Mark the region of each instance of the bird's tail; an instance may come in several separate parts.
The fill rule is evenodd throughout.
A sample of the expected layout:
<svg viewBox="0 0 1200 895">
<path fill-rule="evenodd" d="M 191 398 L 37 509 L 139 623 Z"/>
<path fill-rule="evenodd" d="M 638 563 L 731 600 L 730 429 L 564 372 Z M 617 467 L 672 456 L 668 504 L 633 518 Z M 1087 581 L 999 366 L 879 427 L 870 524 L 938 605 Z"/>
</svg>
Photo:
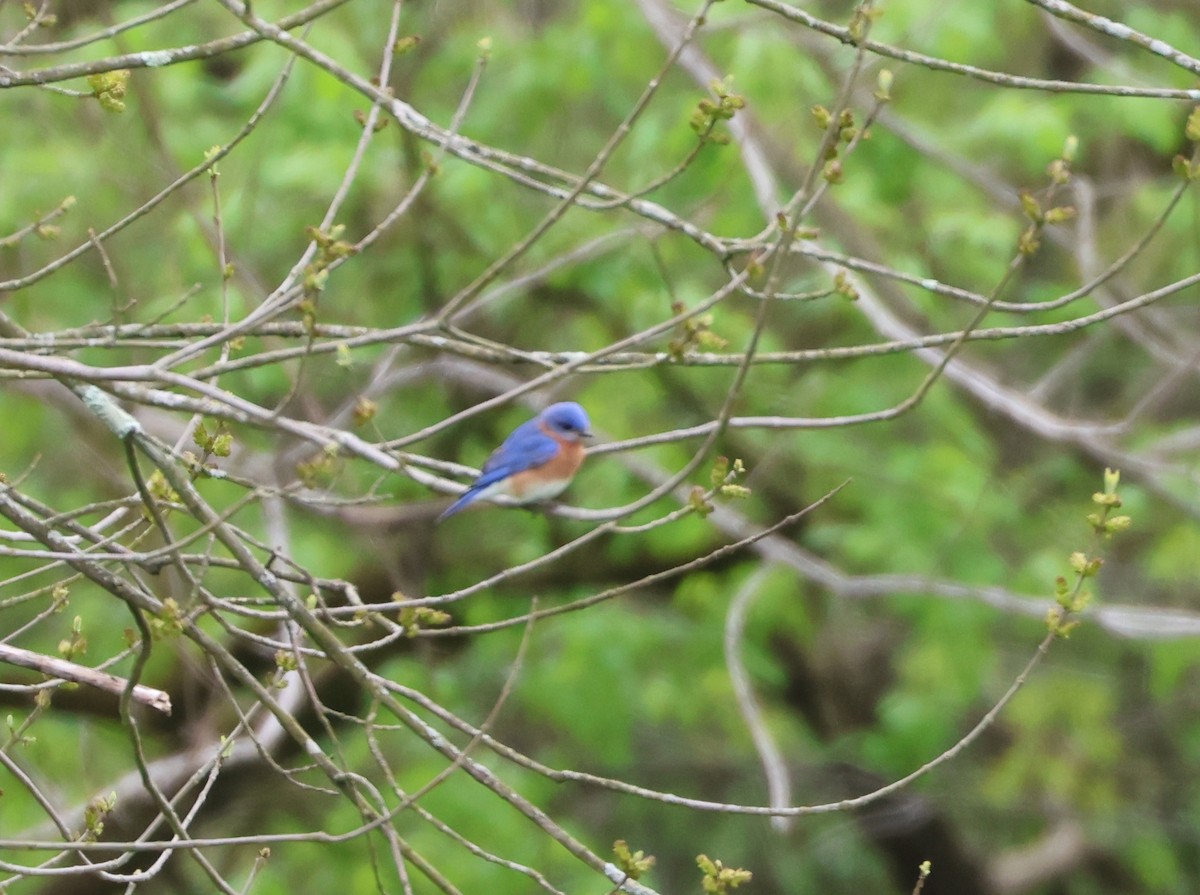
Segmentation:
<svg viewBox="0 0 1200 895">
<path fill-rule="evenodd" d="M 480 489 L 473 487 L 464 492 L 459 498 L 442 512 L 437 518 L 436 522 L 440 523 L 450 516 L 456 513 L 474 501 L 480 495 Z"/>
</svg>

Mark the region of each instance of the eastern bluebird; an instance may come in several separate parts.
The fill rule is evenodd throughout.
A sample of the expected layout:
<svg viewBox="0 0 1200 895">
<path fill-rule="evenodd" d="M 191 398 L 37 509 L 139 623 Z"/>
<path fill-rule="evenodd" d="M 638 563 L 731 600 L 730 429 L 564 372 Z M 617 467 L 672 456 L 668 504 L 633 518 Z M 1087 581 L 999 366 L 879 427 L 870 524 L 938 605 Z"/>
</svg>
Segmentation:
<svg viewBox="0 0 1200 895">
<path fill-rule="evenodd" d="M 584 459 L 585 451 L 582 440 L 591 437 L 589 418 L 583 408 L 573 401 L 551 404 L 535 417 L 519 426 L 488 458 L 478 479 L 437 518 L 439 522 L 479 499 L 489 499 L 498 495 L 508 496 L 523 504 L 547 500 L 560 494 L 568 485 Z"/>
</svg>

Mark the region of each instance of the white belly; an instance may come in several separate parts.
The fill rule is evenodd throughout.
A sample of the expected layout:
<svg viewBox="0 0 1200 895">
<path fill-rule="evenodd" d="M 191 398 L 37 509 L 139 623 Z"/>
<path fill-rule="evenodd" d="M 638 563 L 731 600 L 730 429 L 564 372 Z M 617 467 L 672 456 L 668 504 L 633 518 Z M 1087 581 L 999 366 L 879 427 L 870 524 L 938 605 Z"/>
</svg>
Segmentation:
<svg viewBox="0 0 1200 895">
<path fill-rule="evenodd" d="M 509 497 L 521 504 L 533 503 L 549 500 L 558 496 L 566 489 L 569 481 L 542 481 L 524 482 L 519 495 L 514 492 L 512 479 L 507 479 L 489 486 L 480 492 L 480 499 L 490 499 L 497 496 Z"/>
</svg>

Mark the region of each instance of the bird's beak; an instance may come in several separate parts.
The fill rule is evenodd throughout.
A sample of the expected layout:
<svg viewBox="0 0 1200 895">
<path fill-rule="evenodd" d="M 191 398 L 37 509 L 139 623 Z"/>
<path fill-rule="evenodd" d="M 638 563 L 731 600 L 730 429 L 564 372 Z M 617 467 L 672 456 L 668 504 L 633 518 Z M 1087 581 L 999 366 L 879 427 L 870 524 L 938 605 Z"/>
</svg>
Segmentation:
<svg viewBox="0 0 1200 895">
<path fill-rule="evenodd" d="M 586 432 L 580 433 L 580 438 L 586 440 L 590 440 L 595 437 L 593 433 L 589 431 L 590 432 Z"/>
</svg>

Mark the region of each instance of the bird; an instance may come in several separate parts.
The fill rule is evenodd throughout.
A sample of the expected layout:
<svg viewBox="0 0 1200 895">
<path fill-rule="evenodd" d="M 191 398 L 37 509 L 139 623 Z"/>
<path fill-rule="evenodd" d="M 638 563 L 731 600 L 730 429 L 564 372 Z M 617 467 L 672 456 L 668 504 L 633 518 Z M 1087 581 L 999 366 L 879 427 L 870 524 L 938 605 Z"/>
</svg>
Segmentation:
<svg viewBox="0 0 1200 895">
<path fill-rule="evenodd" d="M 568 485 L 582 463 L 585 455 L 584 441 L 592 437 L 589 418 L 582 406 L 574 402 L 560 402 L 548 406 L 536 416 L 517 427 L 489 457 L 475 482 L 437 518 L 439 522 L 478 500 L 507 495 L 520 504 L 529 504 L 556 498 Z"/>
</svg>

